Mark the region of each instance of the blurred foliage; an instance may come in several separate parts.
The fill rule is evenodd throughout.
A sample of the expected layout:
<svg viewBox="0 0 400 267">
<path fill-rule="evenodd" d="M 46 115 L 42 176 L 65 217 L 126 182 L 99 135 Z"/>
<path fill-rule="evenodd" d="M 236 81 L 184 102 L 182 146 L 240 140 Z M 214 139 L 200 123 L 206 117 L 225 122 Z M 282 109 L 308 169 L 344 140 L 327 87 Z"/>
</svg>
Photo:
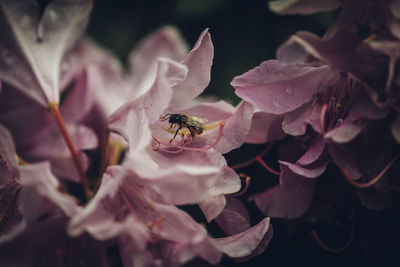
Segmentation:
<svg viewBox="0 0 400 267">
<path fill-rule="evenodd" d="M 334 19 L 334 13 L 317 14 L 312 16 L 281 16 L 271 13 L 268 9 L 266 0 L 241 1 L 227 0 L 204 0 L 200 1 L 182 0 L 168 0 L 164 1 L 150 0 L 146 1 L 98 0 L 95 4 L 88 30 L 88 34 L 102 45 L 111 50 L 125 63 L 129 52 L 138 42 L 142 37 L 163 25 L 168 24 L 176 26 L 190 45 L 194 44 L 201 31 L 208 27 L 215 47 L 215 55 L 211 82 L 205 93 L 214 95 L 236 104 L 239 100 L 235 95 L 230 83 L 234 77 L 245 72 L 259 64 L 264 60 L 274 58 L 277 47 L 298 30 L 307 30 L 322 35 Z"/>
</svg>

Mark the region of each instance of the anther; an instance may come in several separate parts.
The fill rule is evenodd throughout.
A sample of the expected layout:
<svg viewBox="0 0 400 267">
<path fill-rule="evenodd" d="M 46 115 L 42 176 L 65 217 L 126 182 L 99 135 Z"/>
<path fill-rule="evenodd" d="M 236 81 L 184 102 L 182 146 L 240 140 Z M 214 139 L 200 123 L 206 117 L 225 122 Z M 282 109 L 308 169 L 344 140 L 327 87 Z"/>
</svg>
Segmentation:
<svg viewBox="0 0 400 267">
<path fill-rule="evenodd" d="M 250 184 L 251 180 L 251 177 L 243 173 L 240 173 L 239 176 L 241 179 L 245 179 L 245 184 L 244 186 L 239 192 L 231 194 L 228 196 L 233 196 L 235 197 L 240 196 L 246 193 Z"/>
</svg>

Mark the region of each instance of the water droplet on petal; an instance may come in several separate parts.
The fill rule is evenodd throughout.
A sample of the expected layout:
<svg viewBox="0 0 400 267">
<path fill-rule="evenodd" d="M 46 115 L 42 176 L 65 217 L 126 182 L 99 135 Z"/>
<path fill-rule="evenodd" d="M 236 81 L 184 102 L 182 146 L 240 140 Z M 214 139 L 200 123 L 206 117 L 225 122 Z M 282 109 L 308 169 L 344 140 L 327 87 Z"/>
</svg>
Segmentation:
<svg viewBox="0 0 400 267">
<path fill-rule="evenodd" d="M 286 93 L 290 96 L 294 94 L 293 88 L 290 86 L 289 85 L 286 89 Z"/>
<path fill-rule="evenodd" d="M 276 102 L 276 100 L 273 100 L 272 103 L 275 107 L 281 108 L 281 107 L 280 103 Z"/>
</svg>

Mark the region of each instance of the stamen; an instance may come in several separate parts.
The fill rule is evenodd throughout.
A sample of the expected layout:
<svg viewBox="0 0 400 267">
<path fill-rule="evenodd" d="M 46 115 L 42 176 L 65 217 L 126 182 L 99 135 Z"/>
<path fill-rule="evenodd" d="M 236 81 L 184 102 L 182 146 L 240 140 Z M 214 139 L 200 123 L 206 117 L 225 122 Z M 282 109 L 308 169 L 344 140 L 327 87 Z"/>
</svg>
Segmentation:
<svg viewBox="0 0 400 267">
<path fill-rule="evenodd" d="M 29 163 L 21 158 L 19 155 L 16 155 L 17 159 L 19 165 L 29 165 Z"/>
<path fill-rule="evenodd" d="M 124 149 L 124 145 L 120 142 L 118 141 L 116 141 L 111 144 L 111 148 L 109 154 L 109 160 L 108 165 L 117 165 L 121 157 L 121 155 Z"/>
<path fill-rule="evenodd" d="M 351 225 L 350 234 L 346 243 L 341 246 L 342 247 L 334 248 L 328 247 L 321 239 L 318 234 L 316 230 L 312 230 L 311 233 L 312 236 L 318 244 L 321 247 L 328 252 L 337 253 L 341 252 L 345 250 L 349 247 L 353 240 L 355 232 L 355 227 L 356 223 L 354 218 L 355 212 L 354 202 L 354 198 L 353 197 L 351 212 L 350 219 Z"/>
<path fill-rule="evenodd" d="M 358 188 L 367 188 L 371 186 L 372 186 L 379 181 L 393 164 L 398 158 L 400 155 L 400 153 L 398 153 L 385 167 L 378 175 L 369 181 L 365 183 L 359 183 L 352 180 L 348 172 L 345 168 L 342 167 L 341 170 L 346 180 L 352 185 Z"/>
<path fill-rule="evenodd" d="M 121 188 L 121 195 L 124 201 L 130 212 L 134 217 L 134 218 L 138 220 L 138 218 L 134 210 L 127 197 L 126 193 L 122 187 Z"/>
<path fill-rule="evenodd" d="M 352 242 L 354 235 L 354 230 L 352 229 L 348 240 L 347 241 L 344 245 L 338 248 L 333 248 L 329 247 L 325 244 L 323 242 L 320 238 L 316 230 L 312 230 L 311 233 L 312 236 L 318 244 L 321 247 L 328 252 L 337 253 L 341 252 L 347 249 Z"/>
<path fill-rule="evenodd" d="M 372 41 L 377 38 L 377 35 L 375 34 L 371 34 L 371 35 L 364 39 L 362 42 L 365 43 Z"/>
<path fill-rule="evenodd" d="M 253 163 L 257 162 L 257 157 L 255 157 L 251 159 L 231 166 L 230 167 L 235 170 L 243 168 L 253 164 Z M 268 145 L 258 156 L 262 157 L 263 156 L 267 154 L 272 148 L 274 144 L 275 143 L 269 143 Z"/>
<path fill-rule="evenodd" d="M 257 156 L 256 159 L 261 165 L 271 173 L 275 175 L 280 176 L 281 173 L 280 172 L 275 170 L 268 166 L 260 156 Z"/>
<path fill-rule="evenodd" d="M 169 153 L 178 153 L 182 151 L 195 151 L 199 152 L 202 151 L 206 151 L 216 146 L 219 141 L 220 141 L 225 123 L 226 122 L 222 121 L 220 122 L 219 123 L 219 130 L 218 135 L 216 140 L 212 145 L 205 147 L 201 148 L 187 147 L 185 141 L 184 137 L 182 137 L 182 140 L 180 145 L 173 145 L 169 143 L 167 143 L 157 139 L 153 136 L 153 138 L 158 144 L 162 144 L 167 146 L 171 148 L 175 148 L 178 150 L 162 150 Z M 156 150 L 160 150 L 158 146 Z M 191 143 L 191 142 L 192 141 L 188 142 Z M 154 151 L 154 146 L 153 149 Z"/>
<path fill-rule="evenodd" d="M 63 254 L 64 254 L 62 249 L 60 248 L 55 248 L 55 254 L 57 259 L 58 267 L 63 267 Z"/>
<path fill-rule="evenodd" d="M 250 184 L 251 180 L 251 177 L 246 175 L 247 174 L 240 173 L 239 176 L 240 178 L 245 179 L 245 185 L 239 192 L 231 194 L 228 195 L 231 196 L 235 197 L 240 196 L 246 193 Z"/>
<path fill-rule="evenodd" d="M 328 108 L 328 104 L 324 104 L 321 109 L 320 120 L 321 125 L 321 129 L 322 133 L 326 133 L 325 132 L 326 113 Z"/>
<path fill-rule="evenodd" d="M 101 149 L 100 171 L 99 173 L 100 177 L 99 182 L 101 179 L 101 178 L 107 167 L 108 156 L 109 152 L 109 142 L 110 132 L 108 128 L 108 123 L 106 123 L 103 135 Z"/>
</svg>

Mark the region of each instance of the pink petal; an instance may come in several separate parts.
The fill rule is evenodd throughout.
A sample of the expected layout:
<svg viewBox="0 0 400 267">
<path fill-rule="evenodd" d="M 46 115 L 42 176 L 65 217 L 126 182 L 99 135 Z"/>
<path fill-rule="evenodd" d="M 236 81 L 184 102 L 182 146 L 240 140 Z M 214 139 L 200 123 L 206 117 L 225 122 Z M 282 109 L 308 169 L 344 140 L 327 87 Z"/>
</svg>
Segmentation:
<svg viewBox="0 0 400 267">
<path fill-rule="evenodd" d="M 334 142 L 339 143 L 344 143 L 348 142 L 352 140 L 361 132 L 361 129 L 351 118 L 347 117 L 342 124 L 332 130 L 328 132 L 324 135 L 324 138 L 329 138 L 333 140 Z"/>
<path fill-rule="evenodd" d="M 270 114 L 262 112 L 256 112 L 253 116 L 252 121 L 251 128 L 245 142 L 253 144 L 258 144 L 270 142 L 282 139 L 286 136 L 282 129 L 283 117 L 278 115 Z"/>
<path fill-rule="evenodd" d="M 240 200 L 232 197 L 228 197 L 227 204 L 222 212 L 215 220 L 224 232 L 228 235 L 232 235 L 237 234 L 246 230 L 251 227 L 249 214 L 243 204 Z"/>
<path fill-rule="evenodd" d="M 306 153 L 299 159 L 298 159 L 296 163 L 301 165 L 303 166 L 308 165 L 315 162 L 321 155 L 324 150 L 325 146 L 325 142 L 324 142 L 323 138 L 320 137 L 315 140 L 314 141 L 308 149 Z"/>
<path fill-rule="evenodd" d="M 249 256 L 254 256 L 262 253 L 269 242 L 272 238 L 272 228 L 269 222 L 270 220 L 269 218 L 265 218 L 256 225 L 249 229 L 241 233 L 223 238 L 218 238 L 214 239 L 216 243 L 220 250 L 230 257 L 235 258 L 241 258 Z"/>
<path fill-rule="evenodd" d="M 192 204 L 204 201 L 213 194 L 210 189 L 216 184 L 216 180 L 221 178 L 221 167 L 208 163 L 208 159 L 203 157 L 204 163 L 202 163 L 202 157 L 207 153 L 198 154 L 191 152 L 184 152 L 169 156 L 157 155 L 160 153 L 152 151 L 150 155 L 146 155 L 144 151 L 140 157 L 136 156 L 124 163 L 127 169 L 136 173 L 140 178 L 152 183 L 152 187 L 160 193 L 160 199 L 163 203 L 172 204 Z M 183 158 L 191 163 L 183 162 Z M 153 159 L 148 158 L 152 155 Z"/>
<path fill-rule="evenodd" d="M 130 153 L 143 149 L 150 144 L 151 138 L 149 123 L 157 121 L 168 105 L 171 98 L 172 92 L 171 87 L 177 82 L 185 77 L 187 71 L 185 67 L 170 60 L 164 59 L 158 59 L 158 67 L 157 76 L 150 90 L 140 98 L 128 102 L 112 114 L 108 119 L 109 128 L 119 133 L 128 141 L 130 148 Z"/>
<path fill-rule="evenodd" d="M 319 86 L 325 82 L 333 78 L 335 74 L 329 67 L 325 66 L 317 67 L 301 63 L 287 65 L 279 63 L 277 60 L 269 60 L 264 62 L 259 66 L 239 76 L 235 77 L 231 84 L 236 89 L 235 93 L 244 100 L 253 104 L 262 111 L 274 114 L 283 114 L 294 110 L 299 107 L 311 98 L 314 92 L 318 90 Z"/>
<path fill-rule="evenodd" d="M 279 163 L 283 165 L 288 166 L 290 170 L 299 175 L 309 178 L 315 178 L 320 176 L 326 169 L 328 162 L 329 161 L 326 161 L 321 164 L 317 166 L 307 167 L 303 167 L 297 164 L 287 162 L 283 161 L 279 161 Z"/>
<path fill-rule="evenodd" d="M 320 116 L 322 107 L 320 104 L 316 104 L 309 106 L 307 104 L 286 115 L 282 123 L 282 128 L 284 132 L 291 135 L 296 136 L 305 135 L 306 130 L 309 123 L 315 131 L 321 133 L 322 129 Z"/>
<path fill-rule="evenodd" d="M 57 179 L 51 172 L 49 162 L 40 162 L 42 163 L 31 164 L 19 167 L 20 173 L 19 181 L 23 186 L 23 190 L 32 190 L 36 191 L 32 195 L 32 192 L 27 194 L 22 192 L 21 191 L 20 210 L 23 215 L 27 217 L 33 217 L 41 215 L 39 213 L 35 213 L 35 209 L 40 209 L 35 203 L 41 206 L 42 202 L 38 198 L 47 199 L 54 203 L 58 207 L 65 212 L 68 217 L 75 215 L 79 211 L 79 207 L 74 199 L 68 195 L 64 194 L 58 190 L 59 184 Z"/>
<path fill-rule="evenodd" d="M 13 178 L 17 175 L 18 171 L 18 167 L 16 155 L 15 145 L 13 141 L 12 137 L 9 131 L 5 127 L 0 124 L 0 184 L 6 183 L 9 178 Z"/>
<path fill-rule="evenodd" d="M 76 81 L 74 88 L 72 88 L 70 93 L 63 102 L 60 107 L 60 111 L 62 115 L 63 119 L 66 123 L 70 122 L 74 122 L 82 120 L 88 113 L 92 107 L 94 98 L 93 89 L 95 89 L 91 86 L 89 86 L 88 79 L 86 70 L 84 71 Z"/>
<path fill-rule="evenodd" d="M 157 59 L 160 57 L 168 58 L 178 62 L 182 61 L 187 53 L 188 49 L 187 45 L 180 35 L 177 29 L 171 26 L 164 26 L 148 36 L 140 42 L 138 46 L 130 53 L 129 57 L 130 71 L 132 74 L 132 87 L 136 90 L 135 94 L 139 95 L 149 89 L 155 78 L 157 67 Z"/>
<path fill-rule="evenodd" d="M 183 82 L 178 84 L 173 88 L 174 92 L 170 107 L 179 107 L 183 106 L 200 94 L 208 86 L 210 79 L 210 72 L 214 53 L 210 35 L 207 28 L 201 34 L 198 40 L 193 48 L 186 57 L 182 63 L 188 67 L 189 71 L 187 77 Z"/>
<path fill-rule="evenodd" d="M 215 196 L 211 196 L 207 199 L 205 201 L 201 202 L 198 204 L 200 208 L 205 216 L 207 220 L 207 222 L 210 222 L 218 216 L 220 215 L 220 214 L 224 209 L 226 202 L 225 196 L 221 195 L 217 195 Z"/>
<path fill-rule="evenodd" d="M 316 183 L 316 179 L 308 179 L 298 175 L 293 172 L 286 166 L 282 165 L 281 168 L 281 177 L 280 175 L 281 184 L 251 198 L 251 200 L 255 200 L 257 207 L 266 215 L 275 218 L 298 218 L 308 209 L 312 199 Z"/>
</svg>

